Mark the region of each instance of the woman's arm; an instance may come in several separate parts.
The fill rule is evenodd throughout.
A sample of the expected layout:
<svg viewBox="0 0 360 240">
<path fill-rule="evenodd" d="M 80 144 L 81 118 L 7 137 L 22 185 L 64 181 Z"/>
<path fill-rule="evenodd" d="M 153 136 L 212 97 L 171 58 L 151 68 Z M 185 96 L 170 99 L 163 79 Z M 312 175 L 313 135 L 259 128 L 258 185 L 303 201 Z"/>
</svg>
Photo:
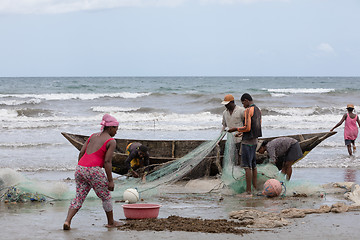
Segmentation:
<svg viewBox="0 0 360 240">
<path fill-rule="evenodd" d="M 340 126 L 345 120 L 347 116 L 347 114 L 344 114 L 342 118 L 339 123 L 338 123 L 329 131 L 332 131 L 336 128 Z"/>
<path fill-rule="evenodd" d="M 109 190 L 112 191 L 114 190 L 114 184 L 112 176 L 112 160 L 113 154 L 115 150 L 116 146 L 116 141 L 114 140 L 112 140 L 108 142 L 107 146 L 107 150 L 105 155 L 104 164 L 105 173 L 106 173 L 109 184 L 108 187 Z"/>
</svg>

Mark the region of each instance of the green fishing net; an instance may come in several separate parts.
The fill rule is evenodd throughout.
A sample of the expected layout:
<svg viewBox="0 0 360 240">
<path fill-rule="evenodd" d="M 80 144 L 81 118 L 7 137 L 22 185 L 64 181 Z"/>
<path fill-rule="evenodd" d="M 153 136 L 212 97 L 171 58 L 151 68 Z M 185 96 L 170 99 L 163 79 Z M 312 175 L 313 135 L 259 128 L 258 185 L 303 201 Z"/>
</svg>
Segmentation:
<svg viewBox="0 0 360 240">
<path fill-rule="evenodd" d="M 264 164 L 257 164 L 257 191 L 261 193 L 264 183 L 269 179 L 275 179 L 279 180 L 282 184 L 283 188 L 282 196 L 290 196 L 298 194 L 316 195 L 324 191 L 322 187 L 314 183 L 307 180 L 295 180 L 287 181 L 285 175 L 282 174 L 275 165 L 264 161 Z M 236 193 L 242 193 L 246 191 L 245 170 L 239 166 L 235 164 L 235 161 L 237 152 L 234 140 L 235 140 L 232 134 L 228 133 L 227 136 L 227 140 L 225 146 L 225 150 L 223 158 L 223 169 L 221 178 L 224 183 Z"/>
<path fill-rule="evenodd" d="M 204 171 L 200 164 L 211 164 L 203 160 L 209 155 L 214 156 L 213 151 L 226 134 L 227 138 L 223 157 L 221 177 L 222 182 L 236 193 L 240 193 L 245 192 L 246 187 L 245 170 L 236 164 L 236 148 L 233 134 L 222 132 L 216 139 L 205 142 L 183 157 L 177 160 L 170 162 L 151 173 L 147 175 L 145 183 L 133 178 L 118 180 L 115 185 L 117 189 L 112 193 L 113 197 L 118 198 L 122 197 L 123 192 L 128 188 L 136 188 L 142 197 L 147 197 L 157 194 L 157 187 L 164 185 L 171 184 L 183 179 L 195 170 L 200 171 Z M 0 169 L 0 201 L 18 202 L 37 201 L 71 199 L 74 194 L 68 190 L 68 187 L 65 183 L 41 182 L 30 180 L 20 176 L 16 171 L 8 169 Z M 286 181 L 283 175 L 281 175 L 275 165 L 266 163 L 257 165 L 257 172 L 258 170 L 257 181 L 258 191 L 261 191 L 264 183 L 269 179 L 273 178 L 283 182 L 287 189 L 287 195 L 294 193 L 306 193 L 309 195 L 321 191 L 320 187 L 305 181 Z M 89 195 L 95 197 L 95 193 Z"/>
<path fill-rule="evenodd" d="M 42 181 L 32 180 L 25 177 L 21 174 L 12 169 L 5 168 L 0 170 L 0 202 L 18 202 L 16 203 L 24 202 L 40 202 L 50 200 L 57 200 L 68 199 L 68 196 L 73 195 L 69 192 L 68 187 L 65 183 L 61 182 L 45 181 L 47 182 Z"/>
<path fill-rule="evenodd" d="M 42 202 L 46 200 L 46 198 L 44 195 L 36 193 L 27 192 L 19 188 L 13 186 L 7 188 L 0 198 L 2 202 L 29 202 L 29 201 L 33 202 L 35 201 Z"/>
<path fill-rule="evenodd" d="M 162 167 L 150 174 L 146 178 L 146 183 L 140 184 L 139 180 L 129 179 L 126 184 L 126 186 L 122 186 L 122 191 L 131 186 L 138 189 L 138 191 L 143 193 L 165 184 L 170 184 L 182 179 L 197 167 L 204 159 L 204 158 L 210 154 L 226 134 L 227 136 L 227 140 L 226 142 L 222 165 L 222 173 L 221 178 L 224 183 L 236 193 L 240 193 L 244 192 L 246 188 L 245 173 L 244 169 L 235 164 L 237 151 L 236 148 L 233 134 L 225 132 L 222 132 L 215 140 L 205 142 L 183 157 Z M 276 166 L 272 164 L 260 164 L 258 167 L 258 186 L 263 186 L 266 180 L 273 178 L 279 178 L 278 172 L 279 172 Z"/>
<path fill-rule="evenodd" d="M 173 183 L 184 178 L 186 176 L 198 166 L 203 160 L 207 156 L 213 151 L 216 146 L 222 139 L 225 136 L 226 132 L 222 132 L 217 138 L 211 141 L 207 141 L 205 142 L 189 153 L 181 158 L 170 163 L 162 167 L 146 176 L 146 183 L 139 186 L 139 191 L 142 192 L 147 191 L 161 185 Z"/>
<path fill-rule="evenodd" d="M 223 159 L 222 181 L 236 193 L 241 193 L 245 192 L 246 188 L 245 170 L 239 166 L 235 164 L 237 150 L 236 148 L 233 134 L 229 133 L 227 135 L 227 140 L 225 145 L 225 149 Z M 276 166 L 272 164 L 266 163 L 264 164 L 257 164 L 257 171 L 258 172 L 257 179 L 257 184 L 258 188 L 264 184 L 268 179 L 273 178 L 277 179 L 278 175 L 278 170 Z"/>
</svg>

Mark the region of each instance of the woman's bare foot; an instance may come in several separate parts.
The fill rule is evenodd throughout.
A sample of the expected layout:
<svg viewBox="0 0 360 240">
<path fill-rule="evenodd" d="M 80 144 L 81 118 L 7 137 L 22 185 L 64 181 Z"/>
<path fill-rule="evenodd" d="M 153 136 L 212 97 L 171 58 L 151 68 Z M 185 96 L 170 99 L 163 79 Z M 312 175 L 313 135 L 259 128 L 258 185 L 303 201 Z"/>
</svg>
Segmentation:
<svg viewBox="0 0 360 240">
<path fill-rule="evenodd" d="M 65 222 L 63 226 L 63 230 L 70 230 L 70 224 L 67 222 Z"/>
<path fill-rule="evenodd" d="M 114 228 L 119 227 L 124 225 L 124 223 L 116 221 L 114 221 L 114 222 L 111 226 L 110 224 L 104 225 L 108 228 Z"/>
</svg>

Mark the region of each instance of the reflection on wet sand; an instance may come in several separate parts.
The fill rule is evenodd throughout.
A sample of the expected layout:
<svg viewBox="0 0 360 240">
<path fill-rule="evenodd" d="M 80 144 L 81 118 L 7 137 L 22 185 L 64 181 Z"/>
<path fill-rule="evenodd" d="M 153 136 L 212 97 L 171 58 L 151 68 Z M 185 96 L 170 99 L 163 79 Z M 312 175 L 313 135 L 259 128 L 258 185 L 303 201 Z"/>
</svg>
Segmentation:
<svg viewBox="0 0 360 240">
<path fill-rule="evenodd" d="M 357 173 L 356 169 L 346 168 L 345 167 L 344 177 L 344 181 L 347 182 L 357 182 L 356 179 L 357 181 L 356 171 Z"/>
</svg>

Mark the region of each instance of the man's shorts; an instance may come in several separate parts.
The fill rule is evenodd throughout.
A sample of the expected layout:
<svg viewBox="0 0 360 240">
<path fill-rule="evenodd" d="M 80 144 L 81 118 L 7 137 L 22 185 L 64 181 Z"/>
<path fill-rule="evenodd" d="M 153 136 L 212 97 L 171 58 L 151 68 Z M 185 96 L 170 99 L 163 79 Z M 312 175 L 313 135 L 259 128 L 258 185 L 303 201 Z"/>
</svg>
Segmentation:
<svg viewBox="0 0 360 240">
<path fill-rule="evenodd" d="M 355 140 L 353 140 L 345 139 L 345 145 L 347 146 L 348 145 L 355 144 Z"/>
<path fill-rule="evenodd" d="M 255 169 L 256 167 L 256 149 L 257 145 L 252 145 L 242 144 L 241 147 L 241 167 L 246 168 Z"/>
<path fill-rule="evenodd" d="M 303 155 L 299 142 L 295 142 L 297 143 L 292 144 L 288 150 L 285 159 L 285 161 L 295 161 L 302 157 L 303 157 Z"/>
</svg>

